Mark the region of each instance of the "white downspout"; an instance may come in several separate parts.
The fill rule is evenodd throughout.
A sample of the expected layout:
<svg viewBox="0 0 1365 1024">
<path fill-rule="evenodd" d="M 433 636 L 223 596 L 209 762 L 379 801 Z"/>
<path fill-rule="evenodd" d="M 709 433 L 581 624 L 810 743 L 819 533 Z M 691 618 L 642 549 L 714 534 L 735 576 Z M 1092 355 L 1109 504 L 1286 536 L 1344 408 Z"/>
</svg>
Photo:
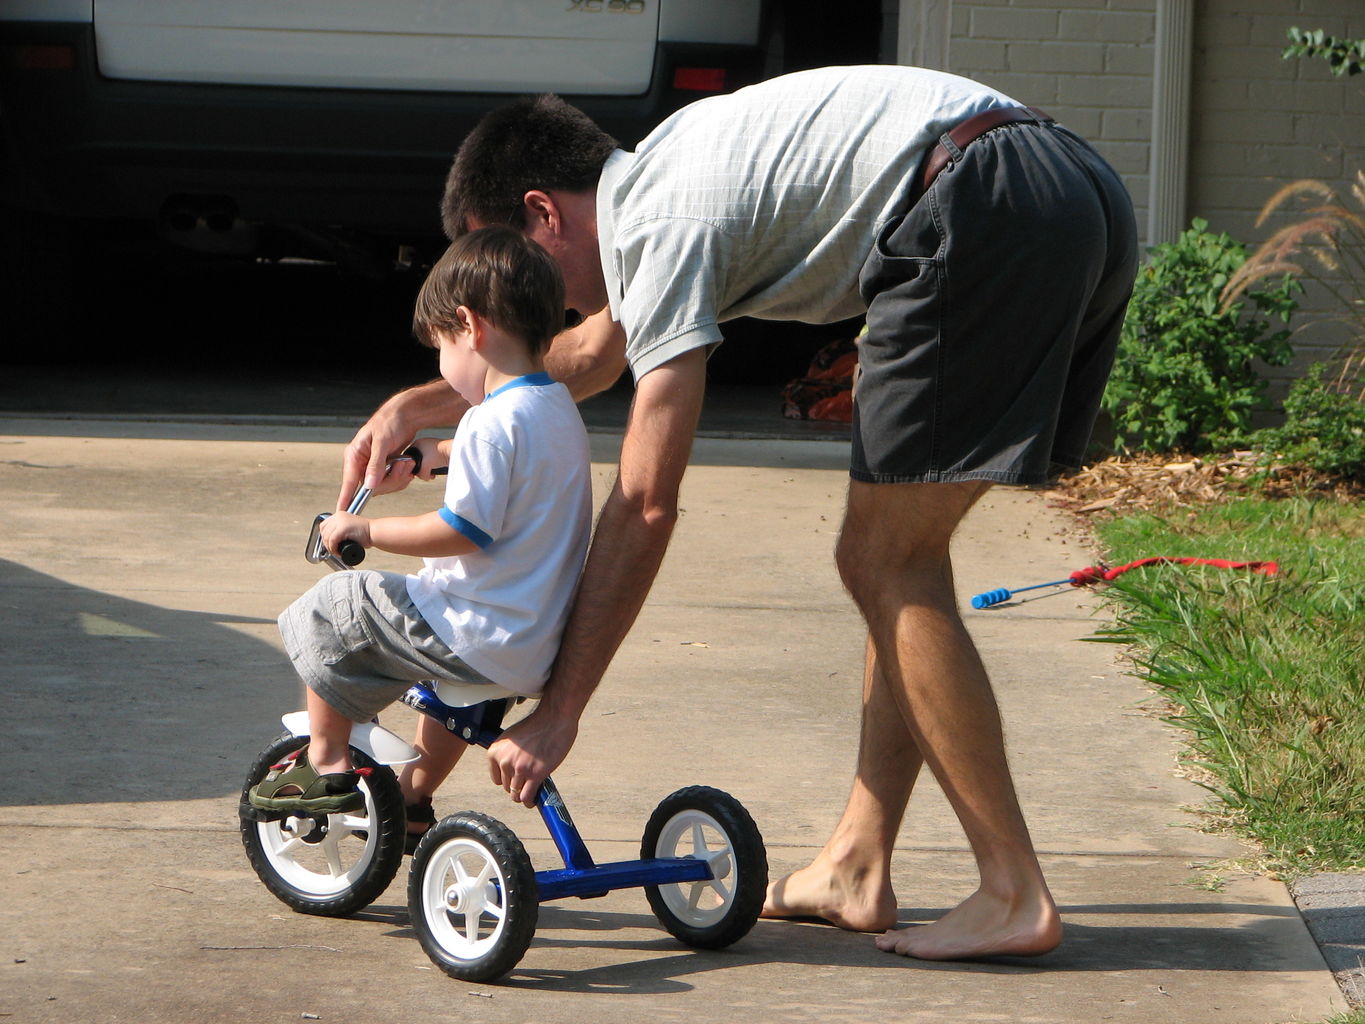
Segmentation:
<svg viewBox="0 0 1365 1024">
<path fill-rule="evenodd" d="M 1157 0 L 1155 30 L 1155 60 L 1153 80 L 1152 129 L 1147 240 L 1149 245 L 1174 241 L 1187 225 L 1188 144 L 1190 123 L 1190 89 L 1193 31 L 1194 0 Z"/>
</svg>

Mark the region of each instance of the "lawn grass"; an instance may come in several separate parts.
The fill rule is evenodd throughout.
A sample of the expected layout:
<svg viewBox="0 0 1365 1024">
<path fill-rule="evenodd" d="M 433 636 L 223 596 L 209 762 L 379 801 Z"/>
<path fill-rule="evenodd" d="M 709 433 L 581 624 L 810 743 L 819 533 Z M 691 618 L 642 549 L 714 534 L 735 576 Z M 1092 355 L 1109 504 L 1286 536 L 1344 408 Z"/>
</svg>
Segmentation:
<svg viewBox="0 0 1365 1024">
<path fill-rule="evenodd" d="M 1262 844 L 1272 865 L 1287 873 L 1365 868 L 1365 553 L 1365 516 L 1359 506 L 1307 499 L 1269 500 L 1242 498 L 1192 511 L 1128 514 L 1097 524 L 1097 534 L 1109 565 L 1156 555 L 1278 561 L 1281 572 L 1272 578 L 1246 572 L 1182 566 L 1145 567 L 1122 576 L 1106 591 L 1116 622 L 1095 638 L 1125 644 L 1139 673 L 1167 700 L 1168 719 L 1189 732 L 1188 758 L 1195 776 L 1221 799 L 1235 828 Z"/>
</svg>

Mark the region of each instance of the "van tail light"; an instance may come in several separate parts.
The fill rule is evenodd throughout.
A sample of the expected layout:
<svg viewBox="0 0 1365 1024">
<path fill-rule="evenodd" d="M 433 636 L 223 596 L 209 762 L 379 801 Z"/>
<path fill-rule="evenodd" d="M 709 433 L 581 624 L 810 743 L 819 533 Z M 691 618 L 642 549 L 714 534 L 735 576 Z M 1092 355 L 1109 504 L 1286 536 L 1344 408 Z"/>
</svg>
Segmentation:
<svg viewBox="0 0 1365 1024">
<path fill-rule="evenodd" d="M 14 69 L 28 71 L 70 71 L 76 66 L 74 47 L 63 45 L 24 44 L 5 48 L 7 52 L 8 62 Z"/>
<path fill-rule="evenodd" d="M 673 78 L 673 88 L 681 90 L 705 92 L 723 92 L 726 87 L 726 68 L 680 67 L 675 70 Z"/>
</svg>

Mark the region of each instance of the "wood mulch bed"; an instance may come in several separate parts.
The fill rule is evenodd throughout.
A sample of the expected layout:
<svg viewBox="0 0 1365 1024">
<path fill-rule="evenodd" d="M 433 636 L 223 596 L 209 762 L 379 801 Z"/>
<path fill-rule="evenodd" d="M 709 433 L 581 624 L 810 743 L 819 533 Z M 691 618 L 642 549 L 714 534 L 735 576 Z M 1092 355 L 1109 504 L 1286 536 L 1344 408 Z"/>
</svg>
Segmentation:
<svg viewBox="0 0 1365 1024">
<path fill-rule="evenodd" d="M 1312 496 L 1353 503 L 1365 498 L 1365 481 L 1326 477 L 1301 467 L 1273 466 L 1268 469 L 1250 451 L 1226 454 L 1201 457 L 1143 454 L 1105 459 L 1057 481 L 1047 496 L 1059 508 L 1085 516 L 1096 512 L 1160 511 L 1201 506 L 1239 496 L 1281 497 Z"/>
</svg>

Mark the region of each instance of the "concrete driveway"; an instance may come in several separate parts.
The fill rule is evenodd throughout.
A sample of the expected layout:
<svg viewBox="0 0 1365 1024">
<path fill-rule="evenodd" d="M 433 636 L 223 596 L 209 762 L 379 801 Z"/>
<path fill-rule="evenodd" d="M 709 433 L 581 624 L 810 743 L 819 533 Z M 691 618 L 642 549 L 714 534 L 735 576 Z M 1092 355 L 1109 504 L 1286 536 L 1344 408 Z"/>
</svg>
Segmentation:
<svg viewBox="0 0 1365 1024">
<path fill-rule="evenodd" d="M 1274 1024 L 1317 1020 L 1347 1007 L 1282 883 L 1217 864 L 1246 853 L 1235 841 L 1202 833 L 1188 807 L 1204 803 L 1203 791 L 1174 773 L 1177 739 L 1108 646 L 1080 642 L 1100 624 L 1094 595 L 1069 589 L 967 615 L 997 685 L 1020 794 L 1068 930 L 1062 948 L 1040 959 L 928 965 L 878 952 L 869 937 L 814 924 L 763 922 L 725 952 L 692 952 L 662 932 L 639 891 L 545 905 L 530 952 L 502 985 L 456 983 L 431 967 L 409 928 L 403 873 L 371 909 L 345 921 L 297 916 L 267 893 L 247 865 L 236 830 L 236 799 L 244 770 L 300 699 L 275 629 L 274 616 L 319 574 L 300 554 L 312 514 L 333 506 L 343 429 L 15 417 L 0 421 L 0 864 L 0 1016 L 18 1022 L 398 1022 L 465 1019 L 491 1022 L 990 1021 Z M 857 728 L 862 634 L 830 560 L 844 489 L 845 443 L 702 440 L 687 479 L 678 534 L 648 605 L 587 714 L 575 754 L 555 777 L 598 860 L 632 857 L 653 805 L 677 787 L 700 782 L 733 792 L 759 822 L 775 874 L 804 864 L 832 828 L 850 783 Z M 1038 494 L 996 490 L 973 513 L 957 541 L 961 594 L 1058 578 L 1094 560 Z M 902 923 L 932 920 L 975 887 L 973 863 L 941 792 L 926 778 L 911 805 L 895 864 Z M 538 867 L 555 866 L 539 820 L 492 787 L 474 755 L 437 797 L 440 813 L 468 807 L 498 815 L 524 838 Z M 417 486 L 381 502 L 389 512 L 425 510 L 439 498 Z M 608 485 L 617 437 L 594 435 L 597 484 Z M 413 715 L 400 707 L 385 717 L 393 729 L 410 733 Z M 368 565 L 401 568 L 404 560 L 376 554 Z"/>
</svg>

